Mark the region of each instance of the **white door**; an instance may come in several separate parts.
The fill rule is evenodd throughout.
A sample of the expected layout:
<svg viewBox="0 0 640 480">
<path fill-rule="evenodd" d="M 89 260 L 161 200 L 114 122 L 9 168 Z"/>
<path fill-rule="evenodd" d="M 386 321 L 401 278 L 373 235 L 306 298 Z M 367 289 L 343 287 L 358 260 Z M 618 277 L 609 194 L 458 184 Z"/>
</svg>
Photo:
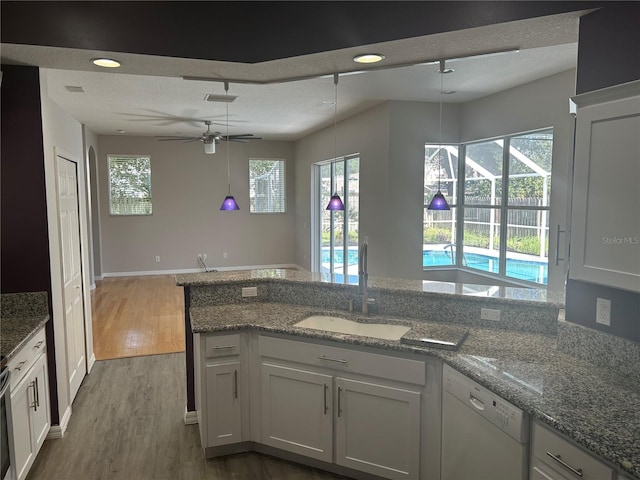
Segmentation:
<svg viewBox="0 0 640 480">
<path fill-rule="evenodd" d="M 58 155 L 57 159 L 58 181 L 57 190 L 63 279 L 64 321 L 65 327 L 67 366 L 71 402 L 74 399 L 86 373 L 84 314 L 84 305 L 82 283 L 78 187 L 77 176 L 77 164 Z"/>
<path fill-rule="evenodd" d="M 328 462 L 332 462 L 332 388 L 332 376 L 276 365 L 262 364 L 262 409 L 263 443 L 278 448 L 309 457 Z"/>
<path fill-rule="evenodd" d="M 336 463 L 350 468 L 391 479 L 419 479 L 420 459 L 420 392 L 343 378 L 336 378 L 337 398 L 336 427 Z"/>
</svg>

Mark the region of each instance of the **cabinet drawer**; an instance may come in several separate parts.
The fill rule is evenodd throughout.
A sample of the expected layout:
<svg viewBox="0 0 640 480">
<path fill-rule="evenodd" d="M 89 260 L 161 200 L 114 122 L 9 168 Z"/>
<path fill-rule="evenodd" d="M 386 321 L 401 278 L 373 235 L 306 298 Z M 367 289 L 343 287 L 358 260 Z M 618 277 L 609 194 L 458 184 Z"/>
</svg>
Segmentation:
<svg viewBox="0 0 640 480">
<path fill-rule="evenodd" d="M 337 370 L 344 372 L 366 375 L 419 385 L 426 385 L 426 367 L 424 362 L 385 355 L 315 344 L 265 336 L 259 336 L 259 353 L 262 357 L 266 357 Z"/>
<path fill-rule="evenodd" d="M 205 338 L 205 358 L 211 358 L 234 355 L 240 355 L 240 334 L 231 334 L 229 335 L 207 335 Z"/>
<path fill-rule="evenodd" d="M 17 385 L 37 359 L 39 355 L 46 351 L 46 340 L 44 326 L 15 354 L 15 355 L 8 363 L 8 367 L 11 372 L 10 385 L 11 390 Z"/>
<path fill-rule="evenodd" d="M 593 480 L 613 480 L 615 474 L 612 469 L 592 456 L 559 435 L 534 422 L 532 451 L 534 458 L 531 465 L 537 468 L 537 474 L 545 470 L 543 463 L 563 476 L 558 478 Z M 547 475 L 552 478 L 556 478 L 556 475 Z"/>
</svg>

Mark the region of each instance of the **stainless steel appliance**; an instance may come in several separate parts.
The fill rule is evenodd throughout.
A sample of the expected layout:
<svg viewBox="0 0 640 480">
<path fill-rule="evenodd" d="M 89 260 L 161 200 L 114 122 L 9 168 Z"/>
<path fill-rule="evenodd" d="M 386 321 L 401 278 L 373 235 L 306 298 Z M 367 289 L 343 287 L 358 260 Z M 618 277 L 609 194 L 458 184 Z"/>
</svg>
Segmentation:
<svg viewBox="0 0 640 480">
<path fill-rule="evenodd" d="M 528 419 L 523 411 L 445 364 L 443 372 L 444 387 L 443 393 L 442 446 L 442 480 L 526 480 L 528 468 Z"/>
<path fill-rule="evenodd" d="M 8 480 L 12 478 L 12 473 L 9 449 L 8 424 L 7 421 L 7 406 L 5 397 L 9 396 L 10 371 L 5 364 L 5 359 L 3 356 L 0 360 L 0 468 L 0 479 L 4 480 Z"/>
</svg>

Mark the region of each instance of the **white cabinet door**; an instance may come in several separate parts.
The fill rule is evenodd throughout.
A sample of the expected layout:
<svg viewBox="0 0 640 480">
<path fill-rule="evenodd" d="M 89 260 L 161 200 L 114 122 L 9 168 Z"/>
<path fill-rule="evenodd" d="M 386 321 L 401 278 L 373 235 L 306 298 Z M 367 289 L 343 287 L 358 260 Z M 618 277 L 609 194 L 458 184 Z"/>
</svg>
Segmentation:
<svg viewBox="0 0 640 480">
<path fill-rule="evenodd" d="M 10 407 L 10 432 L 12 432 L 13 442 L 13 453 L 12 462 L 18 479 L 23 479 L 26 475 L 31 464 L 35 457 L 32 422 L 31 411 L 35 403 L 35 385 L 33 380 L 29 374 L 17 386 L 11 394 Z"/>
<path fill-rule="evenodd" d="M 262 440 L 264 444 L 327 462 L 332 462 L 332 433 L 333 429 L 332 386 L 332 376 L 278 365 L 262 363 L 262 390 L 261 394 L 262 414 Z"/>
<path fill-rule="evenodd" d="M 420 408 L 421 396 L 420 392 L 337 377 L 336 382 L 336 463 L 354 469 L 391 479 L 419 479 L 420 451 Z"/>
<path fill-rule="evenodd" d="M 46 355 L 42 354 L 32 369 L 32 378 L 35 383 L 34 387 L 36 396 L 35 399 L 35 409 L 31 410 L 34 447 L 36 454 L 44 442 L 50 429 L 50 407 L 49 400 L 48 377 Z"/>
<path fill-rule="evenodd" d="M 207 402 L 206 415 L 207 437 L 207 447 L 236 443 L 241 441 L 241 407 L 239 385 L 240 365 L 239 361 L 224 362 L 205 366 L 206 376 L 206 392 Z"/>
<path fill-rule="evenodd" d="M 46 362 L 46 355 L 42 354 L 11 393 L 10 404 L 10 430 L 13 440 L 13 463 L 18 480 L 24 480 L 33 462 L 49 431 L 50 425 L 48 381 Z"/>
<path fill-rule="evenodd" d="M 571 242 L 570 277 L 589 282 L 634 291 L 640 291 L 640 215 L 637 210 L 640 203 L 640 119 L 640 98 L 637 94 L 640 82 L 636 82 L 635 87 L 623 86 L 574 97 L 578 107 L 577 116 Z"/>
</svg>

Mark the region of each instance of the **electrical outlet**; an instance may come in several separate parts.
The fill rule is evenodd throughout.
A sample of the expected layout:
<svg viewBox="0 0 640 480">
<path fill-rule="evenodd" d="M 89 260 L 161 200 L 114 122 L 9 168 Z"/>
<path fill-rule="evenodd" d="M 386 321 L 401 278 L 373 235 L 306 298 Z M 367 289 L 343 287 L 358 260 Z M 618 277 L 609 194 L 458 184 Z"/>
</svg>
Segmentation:
<svg viewBox="0 0 640 480">
<path fill-rule="evenodd" d="M 501 312 L 499 309 L 497 309 L 481 308 L 481 319 L 484 320 L 499 321 Z"/>
<path fill-rule="evenodd" d="M 223 252 L 223 258 L 226 259 L 228 258 L 228 252 Z"/>
<path fill-rule="evenodd" d="M 596 307 L 596 323 L 608 326 L 610 326 L 611 320 L 610 321 L 611 311 L 611 300 L 601 298 L 597 298 Z"/>
<path fill-rule="evenodd" d="M 155 262 L 158 263 L 160 262 L 160 256 L 155 256 Z"/>
<path fill-rule="evenodd" d="M 257 287 L 243 287 L 242 290 L 242 297 L 256 297 L 257 295 Z"/>
<path fill-rule="evenodd" d="M 202 259 L 205 260 L 207 260 L 207 254 L 205 253 L 202 254 Z"/>
</svg>

